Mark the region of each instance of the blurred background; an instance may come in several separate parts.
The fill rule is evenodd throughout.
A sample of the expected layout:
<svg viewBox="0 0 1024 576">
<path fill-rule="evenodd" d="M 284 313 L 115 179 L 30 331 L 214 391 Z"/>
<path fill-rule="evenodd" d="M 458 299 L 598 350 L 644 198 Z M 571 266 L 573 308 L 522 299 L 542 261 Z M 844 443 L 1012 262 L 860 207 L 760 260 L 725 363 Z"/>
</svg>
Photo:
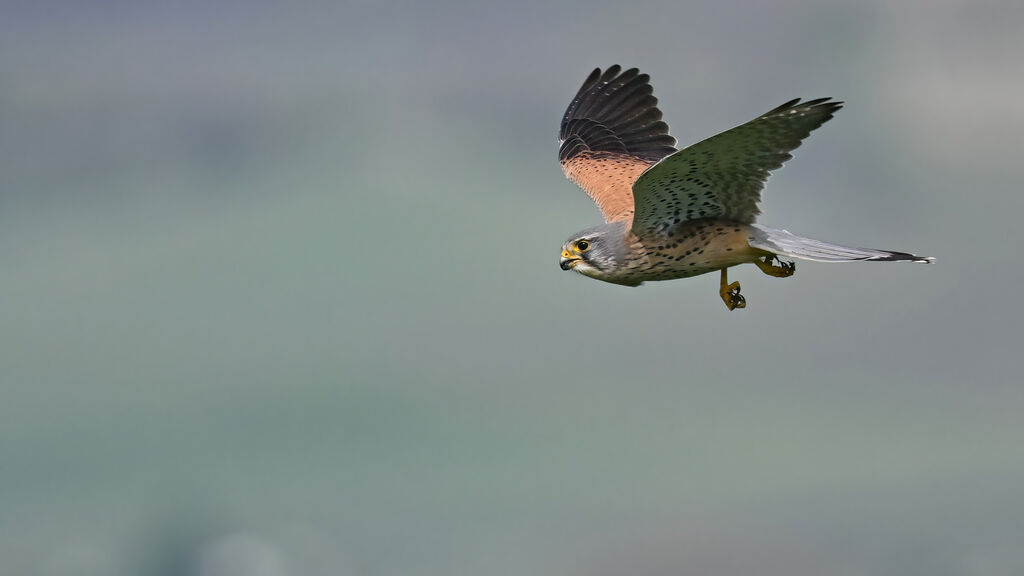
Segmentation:
<svg viewBox="0 0 1024 576">
<path fill-rule="evenodd" d="M 436 2 L 6 2 L 0 26 L 0 567 L 4 574 L 198 576 L 536 574 L 605 575 L 1018 575 L 1024 573 L 1024 410 L 1020 247 L 1024 4 L 1009 1 L 723 2 Z M 557 126 L 564 108 L 591 69 L 615 63 L 639 67 L 650 75 L 674 136 L 685 146 L 754 117 L 793 97 L 834 96 L 848 103 L 768 184 L 761 223 L 828 240 L 935 256 L 936 265 L 800 263 L 796 277 L 779 281 L 747 266 L 734 271 L 750 307 L 729 314 L 718 298 L 716 275 L 628 289 L 558 270 L 559 246 L 571 233 L 601 220 L 591 201 L 562 175 L 556 160 Z"/>
</svg>

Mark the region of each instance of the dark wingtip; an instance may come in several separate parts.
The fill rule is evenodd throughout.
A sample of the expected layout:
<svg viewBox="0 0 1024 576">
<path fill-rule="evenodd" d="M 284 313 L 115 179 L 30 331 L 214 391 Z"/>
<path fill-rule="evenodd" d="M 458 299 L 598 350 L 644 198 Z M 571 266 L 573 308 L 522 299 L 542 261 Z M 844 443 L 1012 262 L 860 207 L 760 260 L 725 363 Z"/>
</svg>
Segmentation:
<svg viewBox="0 0 1024 576">
<path fill-rule="evenodd" d="M 786 102 L 764 114 L 763 116 L 768 116 L 796 108 L 804 108 L 824 111 L 830 115 L 843 107 L 844 101 L 835 101 L 828 97 L 823 97 L 804 101 L 800 98 L 796 98 Z"/>
<path fill-rule="evenodd" d="M 607 82 L 619 75 L 619 73 L 621 70 L 621 66 L 617 64 L 613 64 L 613 65 L 607 68 L 601 76 L 601 80 Z"/>
<path fill-rule="evenodd" d="M 647 74 L 642 74 L 636 66 L 625 70 L 617 63 L 603 70 L 596 68 L 590 73 L 563 115 L 559 131 L 560 148 L 559 159 L 563 162 L 585 151 L 625 153 L 647 160 L 656 161 L 676 151 L 674 147 L 675 140 L 668 135 L 668 125 L 664 123 Z"/>
<path fill-rule="evenodd" d="M 873 259 L 880 261 L 906 261 L 920 263 L 934 263 L 935 259 L 934 257 L 924 257 L 915 255 L 910 253 L 894 252 L 887 252 L 889 253 L 885 256 Z"/>
</svg>

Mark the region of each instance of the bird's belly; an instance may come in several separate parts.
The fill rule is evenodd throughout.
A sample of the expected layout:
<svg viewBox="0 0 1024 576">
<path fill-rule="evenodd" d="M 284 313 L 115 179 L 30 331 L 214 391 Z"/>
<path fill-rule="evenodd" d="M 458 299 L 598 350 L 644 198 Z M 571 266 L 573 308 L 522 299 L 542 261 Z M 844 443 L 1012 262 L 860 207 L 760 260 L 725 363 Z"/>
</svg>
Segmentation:
<svg viewBox="0 0 1024 576">
<path fill-rule="evenodd" d="M 745 224 L 719 220 L 699 220 L 682 223 L 657 238 L 643 239 L 641 252 L 646 256 L 633 271 L 645 281 L 654 281 L 690 277 L 753 261 L 765 253 L 750 246 L 751 228 Z"/>
</svg>

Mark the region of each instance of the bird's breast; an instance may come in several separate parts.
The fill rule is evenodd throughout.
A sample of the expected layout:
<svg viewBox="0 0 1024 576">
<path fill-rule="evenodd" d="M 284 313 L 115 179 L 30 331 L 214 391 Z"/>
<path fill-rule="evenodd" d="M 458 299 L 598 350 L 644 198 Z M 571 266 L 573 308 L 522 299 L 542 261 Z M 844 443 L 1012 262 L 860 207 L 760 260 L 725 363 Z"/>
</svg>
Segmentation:
<svg viewBox="0 0 1024 576">
<path fill-rule="evenodd" d="M 629 255 L 620 271 L 624 276 L 641 281 L 651 281 L 690 277 L 749 262 L 762 255 L 762 251 L 750 247 L 751 230 L 748 225 L 732 221 L 708 219 L 684 222 L 670 228 L 661 234 L 649 237 L 633 237 L 629 243 Z"/>
</svg>

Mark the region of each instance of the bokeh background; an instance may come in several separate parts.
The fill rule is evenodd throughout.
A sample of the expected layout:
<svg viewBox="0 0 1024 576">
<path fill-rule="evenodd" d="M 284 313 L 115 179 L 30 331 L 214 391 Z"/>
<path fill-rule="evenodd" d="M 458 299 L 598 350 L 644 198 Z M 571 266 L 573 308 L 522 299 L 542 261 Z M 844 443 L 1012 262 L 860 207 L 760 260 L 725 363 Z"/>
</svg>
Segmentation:
<svg viewBox="0 0 1024 576">
<path fill-rule="evenodd" d="M 1024 4 L 1009 1 L 721 2 L 437 2 L 5 2 L 0 27 L 0 566 L 2 574 L 202 576 L 536 574 L 605 575 L 1024 575 L 1024 399 L 1021 310 L 1024 119 Z M 668 122 L 682 146 L 739 124 L 793 97 L 834 96 L 848 103 L 769 183 L 761 222 L 823 239 L 937 256 L 936 265 L 802 263 L 792 280 L 771 279 L 750 266 L 733 271 L 749 301 L 746 311 L 726 312 L 713 275 L 631 289 L 599 283 L 557 269 L 559 246 L 572 232 L 600 221 L 595 207 L 560 172 L 555 155 L 559 116 L 589 70 L 616 62 L 650 72 Z"/>
</svg>

